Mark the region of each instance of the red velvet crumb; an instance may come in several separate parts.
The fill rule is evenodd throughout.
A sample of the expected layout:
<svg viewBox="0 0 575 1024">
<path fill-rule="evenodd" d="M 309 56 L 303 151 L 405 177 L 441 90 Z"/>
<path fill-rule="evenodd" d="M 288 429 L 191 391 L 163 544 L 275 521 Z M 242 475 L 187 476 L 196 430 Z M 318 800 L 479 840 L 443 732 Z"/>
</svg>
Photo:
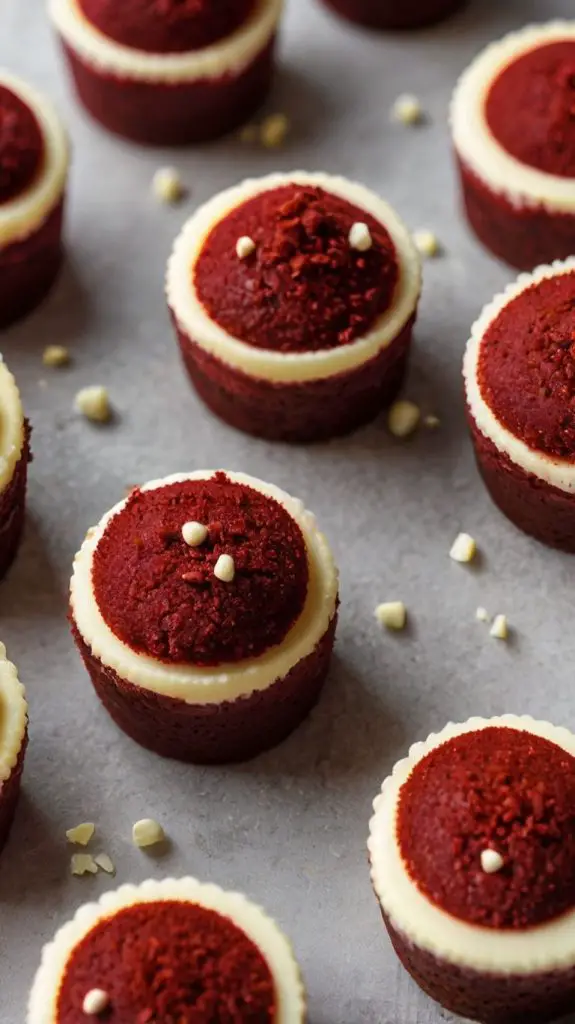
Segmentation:
<svg viewBox="0 0 575 1024">
<path fill-rule="evenodd" d="M 0 85 L 0 205 L 18 197 L 30 187 L 40 170 L 44 155 L 44 144 L 41 129 L 32 111 L 18 96 L 5 86 Z"/>
<path fill-rule="evenodd" d="M 513 728 L 491 727 L 459 736 L 434 749 L 417 766 L 401 790 L 397 826 L 399 844 L 407 869 L 421 891 L 446 912 L 469 923 L 499 929 L 522 929 L 549 921 L 572 909 L 575 903 L 575 758 L 550 741 Z M 488 848 L 501 853 L 505 866 L 496 874 L 486 874 L 480 865 L 481 852 Z"/>
<path fill-rule="evenodd" d="M 575 273 L 567 273 L 544 280 L 528 289 L 507 305 L 487 331 L 481 345 L 478 376 L 482 396 L 500 421 L 514 434 L 533 449 L 570 461 L 575 461 Z"/>
<path fill-rule="evenodd" d="M 368 332 L 392 302 L 399 272 L 394 245 L 385 227 L 363 210 L 320 188 L 291 184 L 259 194 L 236 208 L 219 222 L 208 237 L 195 268 L 195 286 L 200 299 L 210 316 L 232 335 L 254 347 L 285 352 L 317 351 L 348 344 Z M 367 223 L 373 240 L 372 248 L 363 253 L 351 248 L 348 237 L 351 226 L 357 221 Z M 236 243 L 240 236 L 249 236 L 256 244 L 255 253 L 243 260 L 236 255 Z"/>
<path fill-rule="evenodd" d="M 229 919 L 213 911 L 191 903 L 167 901 L 130 907 L 97 924 L 74 950 L 65 969 L 58 998 L 57 1024 L 87 1024 L 81 1005 L 88 991 L 101 987 L 110 997 L 110 1007 L 102 1017 L 108 1024 L 272 1024 L 276 1019 L 276 998 L 274 981 L 265 959 L 252 941 Z"/>
<path fill-rule="evenodd" d="M 100 612 L 114 634 L 135 650 L 169 662 L 215 665 L 256 656 L 281 642 L 304 608 L 308 582 L 307 548 L 299 526 L 278 502 L 245 485 L 231 482 L 223 472 L 210 479 L 171 484 L 151 491 L 134 490 L 121 513 L 111 520 L 93 558 L 93 586 Z M 209 527 L 209 538 L 199 547 L 189 547 L 182 538 L 182 525 L 195 520 Z M 214 565 L 222 553 L 234 557 L 236 574 L 232 583 L 222 582 L 214 576 Z"/>
<path fill-rule="evenodd" d="M 89 21 L 106 36 L 123 45 L 151 53 L 173 53 L 200 50 L 232 34 L 247 20 L 255 6 L 255 0 L 121 0 L 78 0 L 81 10 Z"/>
<path fill-rule="evenodd" d="M 490 130 L 502 146 L 513 156 L 522 162 L 547 173 L 564 177 L 575 177 L 575 40 L 547 44 L 530 51 L 505 68 L 492 85 L 486 104 L 486 117 Z"/>
</svg>

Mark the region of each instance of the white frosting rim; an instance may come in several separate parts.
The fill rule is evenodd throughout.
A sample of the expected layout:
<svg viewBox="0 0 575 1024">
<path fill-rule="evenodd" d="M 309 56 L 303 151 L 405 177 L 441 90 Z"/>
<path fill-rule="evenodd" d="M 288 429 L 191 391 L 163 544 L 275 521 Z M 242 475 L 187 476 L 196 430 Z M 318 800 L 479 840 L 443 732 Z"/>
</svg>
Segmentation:
<svg viewBox="0 0 575 1024">
<path fill-rule="evenodd" d="M 7 781 L 10 777 L 19 759 L 26 733 L 28 718 L 28 709 L 24 686 L 20 683 L 16 667 L 8 660 L 5 645 L 0 642 L 0 783 Z"/>
<path fill-rule="evenodd" d="M 257 947 L 263 956 L 274 979 L 278 1006 L 275 1024 L 305 1024 L 306 996 L 299 968 L 290 943 L 273 920 L 258 906 L 237 892 L 227 892 L 213 884 L 203 884 L 192 877 L 182 879 L 150 880 L 138 886 L 128 884 L 104 894 L 97 903 L 86 904 L 79 909 L 74 918 L 58 931 L 53 941 L 45 946 L 28 1002 L 27 1024 L 53 1024 L 56 1020 L 57 1004 L 62 978 L 68 961 L 75 948 L 93 929 L 96 925 L 124 909 L 144 903 L 168 901 L 189 902 L 213 910 L 232 921 Z M 94 978 L 94 985 L 106 989 L 105 978 Z"/>
<path fill-rule="evenodd" d="M 507 196 L 516 206 L 543 205 L 553 212 L 575 213 L 575 183 L 573 179 L 553 175 L 529 166 L 509 154 L 491 133 L 485 115 L 485 105 L 491 86 L 504 68 L 529 51 L 557 41 L 575 39 L 575 21 L 555 20 L 545 24 L 530 25 L 509 34 L 485 48 L 464 71 L 455 89 L 451 105 L 451 125 L 455 149 L 464 162 L 492 189 Z"/>
<path fill-rule="evenodd" d="M 396 338 L 415 311 L 421 290 L 420 259 L 409 232 L 400 218 L 386 202 L 364 186 L 336 176 L 298 171 L 290 173 L 277 173 L 258 179 L 249 179 L 216 195 L 197 210 L 185 225 L 175 243 L 168 265 L 166 287 L 168 304 L 181 330 L 205 350 L 228 365 L 256 378 L 286 383 L 320 379 L 355 369 L 376 356 Z M 291 183 L 320 187 L 367 211 L 385 226 L 395 246 L 399 268 L 399 280 L 392 304 L 369 333 L 353 342 L 331 350 L 299 353 L 284 353 L 254 347 L 232 336 L 210 318 L 200 301 L 193 282 L 193 268 L 213 227 L 234 209 L 256 195 Z"/>
<path fill-rule="evenodd" d="M 69 150 L 67 136 L 61 121 L 54 107 L 39 91 L 11 73 L 0 69 L 0 84 L 13 92 L 31 109 L 37 120 L 43 137 L 44 147 L 44 166 L 36 181 L 24 192 L 8 202 L 0 205 L 0 246 L 4 246 L 32 233 L 44 220 L 61 199 L 66 183 L 69 161 Z"/>
<path fill-rule="evenodd" d="M 523 931 L 503 931 L 471 925 L 453 917 L 429 901 L 411 879 L 404 866 L 396 836 L 396 822 L 400 791 L 416 765 L 432 750 L 457 736 L 490 727 L 505 726 L 548 739 L 575 757 L 575 737 L 569 730 L 526 716 L 504 715 L 493 719 L 473 718 L 462 724 L 449 723 L 443 730 L 412 746 L 407 757 L 396 764 L 391 775 L 383 783 L 381 792 L 375 799 L 368 843 L 372 881 L 378 900 L 394 926 L 414 944 L 435 956 L 458 966 L 500 974 L 527 974 L 571 967 L 575 964 L 575 909 L 554 921 Z"/>
<path fill-rule="evenodd" d="M 25 420 L 19 391 L 13 376 L 0 355 L 0 494 L 5 490 L 11 481 L 17 464 L 22 454 L 25 441 Z"/>
<path fill-rule="evenodd" d="M 122 77 L 161 83 L 190 82 L 203 79 L 218 78 L 228 73 L 237 74 L 250 64 L 266 46 L 277 29 L 283 6 L 283 0 L 259 0 L 254 11 L 246 23 L 229 36 L 203 49 L 174 54 L 155 54 L 125 46 L 107 37 L 87 20 L 75 0 L 49 0 L 49 14 L 54 25 L 64 40 L 82 60 L 104 73 L 111 73 Z"/>
<path fill-rule="evenodd" d="M 575 271 L 575 256 L 563 261 L 557 261 L 549 266 L 541 266 L 532 272 L 522 274 L 486 306 L 473 326 L 464 356 L 463 375 L 468 406 L 481 433 L 494 443 L 496 447 L 527 473 L 532 474 L 552 486 L 569 493 L 575 492 L 575 464 L 534 450 L 513 434 L 503 425 L 483 398 L 478 382 L 478 367 L 482 341 L 487 331 L 506 306 L 533 285 L 550 278 Z"/>
<path fill-rule="evenodd" d="M 92 578 L 93 555 L 109 521 L 125 507 L 127 498 L 114 507 L 87 536 L 75 560 L 71 586 L 71 608 L 75 623 L 86 644 L 100 661 L 124 679 L 141 688 L 193 704 L 214 704 L 237 699 L 265 689 L 286 675 L 297 664 L 312 653 L 328 629 L 336 611 L 338 590 L 338 572 L 326 539 L 319 530 L 314 515 L 304 509 L 303 503 L 278 488 L 247 475 L 225 471 L 230 480 L 249 486 L 274 499 L 284 507 L 302 530 L 308 558 L 309 580 L 307 599 L 301 615 L 282 642 L 258 657 L 216 667 L 204 667 L 181 664 L 170 665 L 144 654 L 137 653 L 115 636 L 102 617 L 93 593 Z M 187 480 L 211 479 L 217 470 L 202 470 L 187 474 L 178 474 L 146 484 L 141 490 L 151 490 Z"/>
</svg>

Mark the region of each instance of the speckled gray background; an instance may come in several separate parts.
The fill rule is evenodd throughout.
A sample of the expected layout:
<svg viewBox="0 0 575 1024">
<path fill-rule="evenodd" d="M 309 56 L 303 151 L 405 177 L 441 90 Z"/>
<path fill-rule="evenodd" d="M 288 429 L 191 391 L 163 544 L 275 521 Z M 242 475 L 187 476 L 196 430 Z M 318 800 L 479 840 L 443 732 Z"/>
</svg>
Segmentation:
<svg viewBox="0 0 575 1024">
<path fill-rule="evenodd" d="M 64 830 L 86 818 L 98 822 L 99 847 L 114 856 L 120 882 L 188 873 L 242 890 L 266 905 L 293 939 L 310 990 L 310 1024 L 430 1024 L 447 1019 L 414 986 L 393 958 L 369 885 L 365 843 L 372 798 L 393 763 L 415 739 L 468 715 L 526 711 L 573 727 L 573 561 L 520 536 L 492 507 L 476 475 L 462 415 L 459 363 L 470 325 L 482 306 L 513 275 L 481 251 L 458 217 L 446 122 L 447 101 L 457 75 L 481 44 L 526 21 L 573 14 L 572 0 L 475 0 L 457 19 L 426 33 L 378 39 L 337 21 L 311 0 L 290 0 L 283 44 L 283 68 L 269 110 L 286 110 L 293 119 L 293 137 L 283 152 L 262 152 L 232 140 L 183 154 L 144 151 L 105 135 L 85 119 L 73 102 L 40 0 L 0 0 L 0 62 L 30 78 L 57 99 L 74 142 L 67 268 L 50 301 L 29 320 L 1 337 L 2 351 L 17 376 L 34 430 L 28 527 L 23 550 L 8 580 L 0 588 L 0 633 L 29 691 L 31 738 L 18 820 L 0 865 L 0 1021 L 22 1024 L 26 997 L 42 945 L 76 908 L 111 885 L 106 877 L 71 879 Z M 66 625 L 66 596 L 71 560 L 84 532 L 132 483 L 203 465 L 233 468 L 270 479 L 307 501 L 331 539 L 342 571 L 342 609 L 334 672 L 318 711 L 283 747 L 243 767 L 206 770 L 165 762 L 140 749 L 117 731 L 98 704 L 73 648 Z M 183 375 L 164 308 L 161 280 L 172 240 L 185 216 L 214 191 L 248 175 L 296 167 L 331 170 L 362 179 L 393 202 L 412 228 L 430 227 L 440 235 L 446 255 L 425 265 L 425 285 L 408 393 L 442 418 L 442 428 L 403 445 L 389 439 L 381 423 L 330 445 L 295 449 L 249 440 L 218 423 L 196 402 Z M 70 407 L 78 387 L 98 381 L 108 385 L 120 419 L 102 430 L 76 418 Z M 156 205 L 148 187 L 155 168 L 174 159 L 192 190 L 188 202 L 172 210 Z M 171 852 L 159 862 L 131 847 L 130 824 L 144 814 L 159 817 L 173 840 Z M 430 122 L 415 131 L 389 124 L 388 107 L 402 90 L 424 98 Z M 376 602 L 399 597 L 409 605 L 411 626 L 406 636 L 383 635 L 372 618 Z M 472 533 L 482 546 L 482 561 L 473 571 L 450 562 L 448 549 L 459 528 Z M 474 617 L 478 605 L 507 614 L 515 630 L 508 646 L 493 640 Z M 51 341 L 72 349 L 75 363 L 68 371 L 45 371 L 41 351 Z"/>
</svg>

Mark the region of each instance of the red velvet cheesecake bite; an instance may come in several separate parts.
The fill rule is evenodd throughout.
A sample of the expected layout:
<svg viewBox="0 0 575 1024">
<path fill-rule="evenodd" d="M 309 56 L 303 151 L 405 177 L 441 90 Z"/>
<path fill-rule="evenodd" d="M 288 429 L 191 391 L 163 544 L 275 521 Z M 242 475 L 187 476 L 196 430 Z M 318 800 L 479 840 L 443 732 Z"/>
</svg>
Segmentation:
<svg viewBox="0 0 575 1024">
<path fill-rule="evenodd" d="M 9 836 L 19 798 L 21 781 L 27 744 L 28 711 L 24 688 L 19 680 L 16 668 L 7 658 L 5 645 L 0 642 L 0 851 L 2 850 Z"/>
<path fill-rule="evenodd" d="M 451 725 L 410 748 L 408 757 L 398 762 L 376 799 L 370 827 L 369 850 L 373 885 L 391 941 L 402 963 L 423 990 L 450 1011 L 483 1024 L 545 1024 L 575 1009 L 575 736 L 567 730 L 524 716 L 507 715 L 491 719 L 472 718 L 465 724 Z"/>
<path fill-rule="evenodd" d="M 5 327 L 32 311 L 48 293 L 58 274 L 62 260 L 62 232 L 63 212 L 68 166 L 68 146 L 64 129 L 52 105 L 33 87 L 5 71 L 0 71 L 0 328 Z"/>
<path fill-rule="evenodd" d="M 466 213 L 470 224 L 479 239 L 495 255 L 523 271 L 575 253 L 575 31 L 575 22 L 558 21 L 543 25 L 528 26 L 487 47 L 469 66 L 456 87 L 452 105 L 452 130 Z"/>
<path fill-rule="evenodd" d="M 84 1024 L 88 1021 L 105 1020 L 107 1024 L 165 1024 L 169 1022 L 234 1022 L 238 1024 L 306 1024 L 306 1000 L 301 975 L 290 944 L 271 917 L 243 896 L 191 878 L 148 881 L 139 886 L 127 885 L 104 895 L 98 903 L 84 905 L 45 948 L 29 999 L 27 1024 Z"/>
<path fill-rule="evenodd" d="M 361 25 L 378 30 L 404 30 L 421 28 L 440 21 L 463 7 L 466 0 L 404 0 L 400 3 L 395 0 L 325 0 L 328 6 L 342 16 Z"/>
<path fill-rule="evenodd" d="M 283 0 L 166 0 L 162 4 L 136 0 L 118 4 L 116 0 L 50 0 L 51 19 L 59 33 L 78 97 L 90 114 L 107 129 L 133 141 L 153 145 L 183 145 L 208 140 L 228 133 L 247 121 L 267 97 L 273 76 L 275 42 Z"/>
<path fill-rule="evenodd" d="M 421 285 L 419 258 L 407 229 L 389 205 L 365 187 L 334 176 L 299 172 L 250 180 L 217 195 L 193 214 L 177 240 L 168 266 L 167 297 L 185 365 L 198 394 L 214 413 L 236 428 L 264 438 L 296 442 L 319 440 L 346 433 L 370 420 L 394 400 L 404 379 Z"/>
<path fill-rule="evenodd" d="M 0 356 L 0 581 L 5 575 L 17 552 L 24 527 L 28 465 L 30 459 L 29 428 L 25 418 L 18 389 L 14 379 Z"/>
<path fill-rule="evenodd" d="M 329 547 L 310 512 L 280 489 L 243 474 L 201 471 L 153 482 L 133 492 L 90 530 L 75 562 L 71 586 L 71 619 L 74 635 L 98 696 L 118 725 L 136 741 L 162 755 L 198 763 L 216 763 L 248 759 L 280 742 L 299 725 L 318 699 L 327 674 L 334 641 L 338 600 L 338 576 Z"/>
<path fill-rule="evenodd" d="M 473 327 L 464 360 L 464 376 L 468 419 L 480 472 L 494 502 L 516 526 L 546 544 L 575 553 L 575 340 L 573 310 L 575 306 L 575 258 L 522 276 L 489 304 Z"/>
</svg>

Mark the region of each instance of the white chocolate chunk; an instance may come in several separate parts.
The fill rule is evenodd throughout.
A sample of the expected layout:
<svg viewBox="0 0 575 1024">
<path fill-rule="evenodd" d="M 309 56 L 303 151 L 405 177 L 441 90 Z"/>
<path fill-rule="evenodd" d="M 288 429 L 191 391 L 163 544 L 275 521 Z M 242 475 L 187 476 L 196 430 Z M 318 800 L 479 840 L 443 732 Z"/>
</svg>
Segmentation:
<svg viewBox="0 0 575 1024">
<path fill-rule="evenodd" d="M 490 636 L 497 639 L 504 640 L 508 639 L 508 625 L 506 616 L 502 614 L 498 614 L 495 618 L 492 626 L 490 630 Z"/>
<path fill-rule="evenodd" d="M 411 94 L 402 94 L 397 97 L 392 107 L 391 112 L 392 120 L 405 125 L 413 125 L 419 123 L 423 120 L 423 108 L 418 98 Z"/>
<path fill-rule="evenodd" d="M 486 609 L 480 606 L 476 611 L 476 618 L 478 621 L 486 623 L 490 621 L 490 617 Z"/>
<path fill-rule="evenodd" d="M 208 528 L 203 524 L 196 521 L 188 521 L 182 527 L 182 535 L 186 544 L 192 547 L 200 546 L 206 539 L 208 535 Z"/>
<path fill-rule="evenodd" d="M 256 249 L 256 245 L 252 238 L 248 236 L 242 236 L 237 240 L 236 247 L 236 253 L 239 259 L 243 260 L 249 257 Z"/>
<path fill-rule="evenodd" d="M 399 601 L 393 601 L 380 604 L 375 608 L 375 615 L 380 624 L 391 630 L 398 631 L 403 630 L 406 624 L 407 615 L 407 611 L 403 602 Z"/>
<path fill-rule="evenodd" d="M 77 394 L 75 400 L 75 404 L 76 410 L 88 419 L 95 422 L 105 422 L 109 420 L 111 415 L 111 410 L 108 392 L 105 387 L 98 385 L 93 385 L 81 389 Z"/>
<path fill-rule="evenodd" d="M 96 829 L 95 824 L 86 822 L 66 831 L 66 837 L 69 842 L 75 845 L 83 846 L 87 846 L 90 841 L 93 837 Z"/>
<path fill-rule="evenodd" d="M 96 874 L 98 870 L 98 866 L 92 856 L 93 855 L 77 853 L 72 855 L 71 862 L 71 873 L 76 876 L 82 876 L 86 874 Z"/>
<path fill-rule="evenodd" d="M 153 819 L 141 819 L 133 825 L 132 834 L 133 843 L 139 848 L 145 848 L 160 844 L 165 840 L 165 833 L 161 825 Z"/>
<path fill-rule="evenodd" d="M 57 368 L 67 365 L 70 361 L 70 355 L 69 351 L 65 346 L 57 345 L 49 345 L 44 350 L 42 360 L 44 365 L 51 368 Z"/>
<path fill-rule="evenodd" d="M 229 583 L 232 582 L 235 576 L 235 564 L 234 559 L 229 555 L 223 554 L 219 556 L 214 568 L 214 574 L 220 581 Z"/>
<path fill-rule="evenodd" d="M 482 852 L 480 857 L 482 870 L 488 874 L 493 874 L 498 872 L 504 867 L 504 861 L 502 856 L 496 851 L 491 849 L 487 849 Z"/>
<path fill-rule="evenodd" d="M 103 1013 L 110 1006 L 110 997 L 103 989 L 92 989 L 85 996 L 82 1006 L 83 1013 L 88 1016 L 97 1016 Z"/>
<path fill-rule="evenodd" d="M 477 550 L 477 546 L 475 541 L 468 533 L 460 533 L 456 538 L 449 552 L 451 559 L 459 563 L 470 563 L 475 557 Z"/>
<path fill-rule="evenodd" d="M 94 859 L 99 869 L 110 875 L 114 875 L 116 871 L 115 866 L 108 854 L 104 853 L 100 853 L 95 856 Z"/>
<path fill-rule="evenodd" d="M 401 439 L 410 436 L 416 429 L 420 420 L 420 408 L 414 403 L 407 400 L 399 400 L 390 407 L 388 414 L 388 428 L 393 436 Z"/>
<path fill-rule="evenodd" d="M 284 143 L 290 128 L 290 122 L 286 115 L 282 113 L 277 113 L 268 116 L 263 121 L 260 127 L 260 141 L 265 148 L 278 148 Z"/>
<path fill-rule="evenodd" d="M 152 182 L 152 188 L 155 196 L 161 203 L 172 204 L 178 202 L 184 194 L 184 190 L 181 178 L 177 170 L 173 167 L 167 167 L 159 168 L 155 173 Z"/>
<path fill-rule="evenodd" d="M 432 231 L 425 229 L 413 232 L 413 241 L 420 255 L 426 258 L 432 258 L 440 254 L 441 248 L 438 238 Z"/>
<path fill-rule="evenodd" d="M 364 222 L 355 222 L 352 226 L 349 233 L 349 243 L 352 249 L 362 252 L 368 251 L 372 247 L 373 243 L 372 237 L 368 227 Z"/>
</svg>

